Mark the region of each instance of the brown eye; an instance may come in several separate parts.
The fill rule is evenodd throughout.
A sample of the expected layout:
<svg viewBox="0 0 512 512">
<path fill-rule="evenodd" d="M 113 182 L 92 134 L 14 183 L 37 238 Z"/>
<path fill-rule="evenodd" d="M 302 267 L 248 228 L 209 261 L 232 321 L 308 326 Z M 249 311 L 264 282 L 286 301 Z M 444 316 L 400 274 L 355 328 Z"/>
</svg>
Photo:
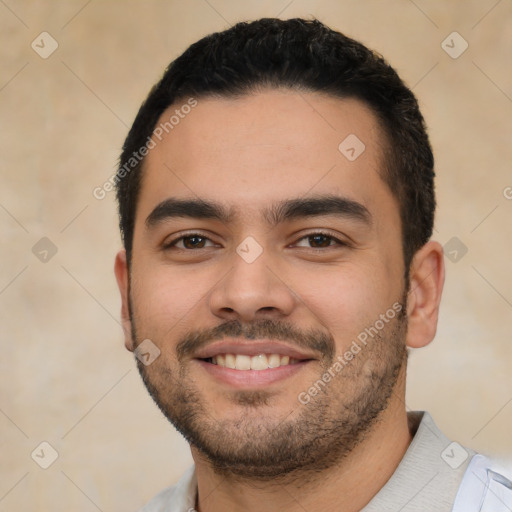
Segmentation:
<svg viewBox="0 0 512 512">
<path fill-rule="evenodd" d="M 208 243 L 213 247 L 213 243 L 209 238 L 195 234 L 191 234 L 193 235 L 183 236 L 173 241 L 166 246 L 166 248 L 173 248 L 182 249 L 188 250 L 201 249 L 208 247 Z"/>
<path fill-rule="evenodd" d="M 184 237 L 183 240 L 183 245 L 188 249 L 203 248 L 205 244 L 206 239 L 204 237 L 194 236 L 190 236 L 188 237 Z"/>
<path fill-rule="evenodd" d="M 303 237 L 297 242 L 296 246 L 317 249 L 327 248 L 329 247 L 346 245 L 338 239 L 328 234 L 324 233 L 313 233 Z"/>
<path fill-rule="evenodd" d="M 323 247 L 327 247 L 331 245 L 332 237 L 326 235 L 320 234 L 316 234 L 318 235 L 312 235 L 308 237 L 309 242 L 312 247 L 317 248 Z"/>
</svg>

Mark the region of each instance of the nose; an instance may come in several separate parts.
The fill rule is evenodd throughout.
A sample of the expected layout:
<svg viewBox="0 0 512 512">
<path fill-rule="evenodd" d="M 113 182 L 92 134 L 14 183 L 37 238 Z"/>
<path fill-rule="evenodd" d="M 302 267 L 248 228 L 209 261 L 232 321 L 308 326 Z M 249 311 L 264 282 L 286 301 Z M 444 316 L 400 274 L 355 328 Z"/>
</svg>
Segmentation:
<svg viewBox="0 0 512 512">
<path fill-rule="evenodd" d="M 285 317 L 290 315 L 297 303 L 297 298 L 290 286 L 281 278 L 280 273 L 276 268 L 272 268 L 272 263 L 264 251 L 255 261 L 249 262 L 245 260 L 237 253 L 233 253 L 231 270 L 217 283 L 210 293 L 209 304 L 213 314 L 226 321 L 237 320 L 244 322 L 248 322 L 260 319 L 276 319 Z"/>
</svg>

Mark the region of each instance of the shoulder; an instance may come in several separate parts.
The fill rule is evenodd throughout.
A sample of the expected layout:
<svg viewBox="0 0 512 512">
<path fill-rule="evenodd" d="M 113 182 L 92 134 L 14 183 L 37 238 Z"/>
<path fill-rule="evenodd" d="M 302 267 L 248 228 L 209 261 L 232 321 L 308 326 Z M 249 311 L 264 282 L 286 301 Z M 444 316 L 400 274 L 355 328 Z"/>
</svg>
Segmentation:
<svg viewBox="0 0 512 512">
<path fill-rule="evenodd" d="M 173 486 L 166 488 L 153 497 L 139 512 L 163 512 L 169 509 L 170 505 L 175 501 L 176 493 L 176 486 Z"/>
<path fill-rule="evenodd" d="M 194 509 L 197 492 L 197 483 L 194 466 L 191 466 L 176 485 L 166 488 L 159 493 L 148 503 L 138 512 L 188 512 Z"/>
</svg>

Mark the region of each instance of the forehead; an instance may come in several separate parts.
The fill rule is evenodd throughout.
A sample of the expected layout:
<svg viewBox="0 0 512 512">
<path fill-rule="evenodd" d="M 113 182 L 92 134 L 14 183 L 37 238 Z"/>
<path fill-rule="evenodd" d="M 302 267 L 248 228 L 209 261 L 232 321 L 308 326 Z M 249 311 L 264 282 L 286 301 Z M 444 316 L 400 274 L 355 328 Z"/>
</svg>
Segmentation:
<svg viewBox="0 0 512 512">
<path fill-rule="evenodd" d="M 262 210 L 270 203 L 291 198 L 322 194 L 337 194 L 362 203 L 370 210 L 387 201 L 397 208 L 390 191 L 382 179 L 384 137 L 375 115 L 364 103 L 353 99 L 341 99 L 316 93 L 285 90 L 269 90 L 235 98 L 198 98 L 194 108 L 181 108 L 188 103 L 186 99 L 169 107 L 159 119 L 160 137 L 152 136 L 156 146 L 146 155 L 139 201 L 138 216 L 145 218 L 156 205 L 168 197 L 196 197 L 223 202 L 238 212 Z"/>
</svg>

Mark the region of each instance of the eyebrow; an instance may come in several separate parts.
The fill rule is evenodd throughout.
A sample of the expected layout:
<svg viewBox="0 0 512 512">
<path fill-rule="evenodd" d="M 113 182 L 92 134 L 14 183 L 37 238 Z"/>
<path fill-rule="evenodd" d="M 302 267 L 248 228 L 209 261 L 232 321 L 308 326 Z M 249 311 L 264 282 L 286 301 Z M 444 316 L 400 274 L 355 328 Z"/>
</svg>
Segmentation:
<svg viewBox="0 0 512 512">
<path fill-rule="evenodd" d="M 146 219 L 146 225 L 149 229 L 162 222 L 172 218 L 181 218 L 213 219 L 218 220 L 224 223 L 229 223 L 234 215 L 226 207 L 218 203 L 204 200 L 168 198 L 157 205 Z"/>
<path fill-rule="evenodd" d="M 372 217 L 370 211 L 362 204 L 356 201 L 343 197 L 332 195 L 319 196 L 286 200 L 273 205 L 272 207 L 264 212 L 264 217 L 271 226 L 277 225 L 285 221 L 311 217 L 324 216 L 335 216 L 358 221 L 368 225 L 372 224 Z"/>
<path fill-rule="evenodd" d="M 276 203 L 263 211 L 263 218 L 272 227 L 284 222 L 296 219 L 323 216 L 335 216 L 357 221 L 368 225 L 372 225 L 372 216 L 370 212 L 365 206 L 358 202 L 348 198 L 334 195 L 324 195 L 312 197 L 289 199 Z M 172 218 L 212 219 L 227 224 L 234 221 L 237 215 L 235 210 L 218 203 L 201 199 L 188 199 L 168 198 L 157 205 L 146 219 L 146 227 L 152 228 L 161 223 Z"/>
</svg>

